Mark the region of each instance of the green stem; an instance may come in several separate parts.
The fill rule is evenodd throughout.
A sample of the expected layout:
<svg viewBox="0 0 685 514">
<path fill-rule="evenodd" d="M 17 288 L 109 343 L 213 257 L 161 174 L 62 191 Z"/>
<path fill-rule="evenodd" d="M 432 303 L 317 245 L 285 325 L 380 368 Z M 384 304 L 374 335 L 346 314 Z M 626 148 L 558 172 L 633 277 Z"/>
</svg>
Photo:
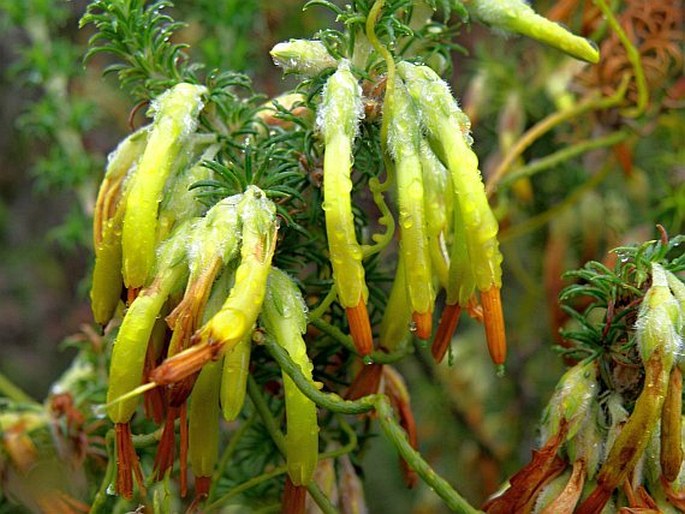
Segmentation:
<svg viewBox="0 0 685 514">
<path fill-rule="evenodd" d="M 326 334 L 333 338 L 339 343 L 350 351 L 356 354 L 357 352 L 351 337 L 343 333 L 340 329 L 320 318 L 318 319 L 310 319 L 309 323 Z M 371 362 L 382 364 L 389 364 L 395 362 L 414 352 L 414 348 L 410 345 L 405 345 L 407 346 L 397 351 L 388 353 L 381 351 L 374 351 L 368 357 Z"/>
<path fill-rule="evenodd" d="M 611 28 L 616 34 L 625 49 L 627 57 L 633 68 L 634 72 L 638 96 L 636 108 L 626 110 L 624 114 L 629 117 L 638 117 L 643 114 L 647 106 L 649 99 L 649 91 L 641 60 L 640 54 L 627 35 L 613 13 L 611 9 L 604 0 L 594 0 L 594 2 L 602 12 Z"/>
<path fill-rule="evenodd" d="M 365 258 L 381 251 L 392 241 L 395 229 L 394 218 L 383 197 L 383 193 L 390 189 L 394 180 L 394 166 L 390 158 L 387 147 L 387 140 L 389 117 L 383 115 L 381 125 L 381 147 L 386 173 L 386 180 L 382 184 L 377 178 L 373 178 L 368 182 L 375 203 L 381 212 L 379 223 L 385 226 L 386 230 L 384 234 L 374 234 L 372 237 L 376 244 L 363 246 L 363 253 Z M 391 97 L 388 93 L 393 91 L 396 77 L 396 66 L 392 55 L 388 49 L 381 44 L 375 32 L 375 25 L 385 0 L 376 0 L 369 13 L 365 25 L 367 39 L 384 60 L 387 68 L 383 111 L 388 112 L 390 107 L 387 99 Z"/>
<path fill-rule="evenodd" d="M 264 482 L 274 478 L 287 472 L 287 467 L 283 465 L 244 482 L 234 487 L 227 493 L 205 507 L 205 511 L 209 512 L 216 509 L 224 504 L 230 499 Z M 335 458 L 351 452 L 357 447 L 357 438 L 356 434 L 349 424 L 341 418 L 340 420 L 343 431 L 348 435 L 349 441 L 346 445 L 331 451 L 320 454 L 320 460 L 331 458 Z M 252 416 L 246 423 L 251 423 L 257 416 Z M 209 498 L 213 495 L 211 488 Z M 218 477 L 212 481 L 218 481 Z M 237 431 L 234 439 L 238 436 Z"/>
<path fill-rule="evenodd" d="M 266 429 L 282 455 L 285 455 L 285 437 L 279 428 L 254 378 L 250 375 L 248 378 L 247 391 L 250 398 Z M 319 507 L 326 514 L 337 514 L 337 511 L 320 489 L 316 483 L 312 481 L 306 486 L 308 491 Z M 287 352 L 274 342 L 272 343 L 284 352 Z M 290 361 L 299 371 L 299 367 L 291 359 Z M 302 375 L 300 370 L 301 377 L 306 381 L 308 380 Z"/>
<path fill-rule="evenodd" d="M 534 161 L 510 173 L 501 182 L 500 189 L 523 177 L 530 177 L 540 172 L 558 165 L 563 162 L 589 151 L 604 147 L 612 146 L 624 140 L 629 137 L 629 133 L 625 131 L 617 131 L 601 138 L 581 141 L 547 156 Z"/>
<path fill-rule="evenodd" d="M 335 300 L 337 296 L 337 291 L 335 286 L 333 286 L 326 295 L 316 308 L 310 311 L 308 317 L 310 323 L 317 319 L 321 318 Z"/>
<path fill-rule="evenodd" d="M 233 435 L 229 443 L 223 452 L 213 475 L 207 500 L 207 503 L 211 502 L 216 492 L 216 488 L 224 470 L 227 466 L 229 460 L 234 453 L 240 440 L 245 433 L 254 423 L 257 417 L 256 413 L 254 413 L 243 423 L 242 423 Z"/>
<path fill-rule="evenodd" d="M 394 179 L 394 175 L 391 171 L 392 169 L 392 163 L 386 161 L 387 178 L 385 182 L 381 184 L 378 178 L 374 177 L 369 180 L 369 188 L 372 194 L 373 199 L 381 214 L 378 223 L 386 227 L 385 233 L 379 234 L 373 234 L 372 238 L 375 244 L 371 245 L 362 245 L 363 256 L 366 258 L 385 249 L 393 239 L 395 230 L 395 221 L 391 211 L 384 199 L 383 192 L 387 191 L 392 184 Z"/>
<path fill-rule="evenodd" d="M 318 405 L 331 411 L 342 414 L 360 414 L 374 410 L 375 395 L 366 396 L 354 401 L 345 400 L 335 393 L 325 393 L 316 388 L 313 382 L 307 379 L 302 372 L 299 366 L 293 362 L 288 353 L 283 348 L 270 338 L 266 337 L 264 341 L 264 345 L 279 365 L 283 371 L 291 377 L 303 394 Z"/>
<path fill-rule="evenodd" d="M 349 414 L 358 414 L 372 410 L 376 410 L 382 430 L 398 452 L 417 473 L 445 502 L 454 512 L 471 513 L 479 512 L 468 504 L 469 503 L 441 477 L 440 477 L 410 444 L 404 431 L 396 420 L 388 398 L 384 395 L 379 394 L 366 396 L 354 401 L 345 400 L 332 393 L 325 393 L 318 390 L 311 381 L 306 378 L 300 369 L 283 349 L 267 337 L 264 344 L 281 368 L 296 384 L 303 394 L 322 407 L 334 412 Z"/>
<path fill-rule="evenodd" d="M 413 449 L 407 438 L 406 433 L 397 422 L 393 410 L 387 397 L 380 395 L 376 403 L 376 409 L 380 426 L 385 435 L 408 464 L 445 502 L 452 511 L 462 513 L 474 513 L 481 512 L 473 507 L 439 475 L 430 466 L 417 451 Z"/>
<path fill-rule="evenodd" d="M 628 84 L 629 77 L 625 74 L 620 85 L 613 95 L 606 97 L 599 97 L 593 96 L 579 103 L 571 108 L 553 113 L 532 127 L 519 139 L 487 181 L 486 190 L 488 197 L 492 196 L 499 183 L 515 161 L 520 157 L 525 150 L 544 134 L 561 123 L 591 111 L 611 108 L 623 101 Z"/>
<path fill-rule="evenodd" d="M 38 404 L 38 402 L 7 378 L 4 374 L 0 372 L 0 395 L 5 397 L 17 403 Z"/>
<path fill-rule="evenodd" d="M 601 171 L 593 176 L 570 194 L 562 202 L 547 210 L 501 233 L 499 240 L 503 244 L 528 233 L 542 226 L 548 222 L 553 218 L 577 202 L 586 192 L 595 188 L 605 179 L 609 171 L 609 166 L 605 166 Z"/>
<path fill-rule="evenodd" d="M 105 443 L 107 458 L 107 465 L 103 479 L 91 505 L 90 514 L 97 514 L 107 501 L 108 497 L 107 491 L 111 484 L 113 483 L 116 470 L 116 460 L 114 448 L 114 442 L 115 434 L 113 429 L 111 429 L 106 434 Z"/>
</svg>

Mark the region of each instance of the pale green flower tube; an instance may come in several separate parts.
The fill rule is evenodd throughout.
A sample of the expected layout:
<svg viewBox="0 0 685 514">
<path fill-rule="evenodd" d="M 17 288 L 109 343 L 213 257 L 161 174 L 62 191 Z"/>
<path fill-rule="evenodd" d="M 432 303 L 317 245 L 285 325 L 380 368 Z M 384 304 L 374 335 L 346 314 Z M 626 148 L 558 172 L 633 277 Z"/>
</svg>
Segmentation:
<svg viewBox="0 0 685 514">
<path fill-rule="evenodd" d="M 260 319 L 268 334 L 287 351 L 290 357 L 300 368 L 306 378 L 312 380 L 313 366 L 306 353 L 306 345 L 302 337 L 306 327 L 305 304 L 297 287 L 287 274 L 273 267 L 269 277 L 267 293 Z M 294 485 L 306 485 L 311 481 L 318 461 L 318 428 L 316 404 L 304 395 L 288 375 L 283 372 L 286 407 L 286 420 L 287 426 L 285 446 L 288 473 Z"/>
<path fill-rule="evenodd" d="M 138 404 L 139 397 L 134 397 L 112 403 L 120 397 L 141 385 L 146 351 L 151 332 L 162 308 L 168 297 L 173 291 L 181 288 L 185 282 L 188 271 L 185 259 L 186 253 L 185 241 L 191 224 L 187 223 L 178 228 L 161 246 L 158 253 L 155 276 L 151 283 L 140 292 L 127 311 L 112 349 L 107 397 L 107 412 L 113 423 L 128 423 Z"/>
<path fill-rule="evenodd" d="M 470 0 L 464 4 L 474 16 L 488 25 L 524 35 L 556 48 L 574 57 L 592 63 L 597 63 L 599 59 L 599 52 L 596 47 L 591 41 L 573 34 L 562 26 L 538 14 L 524 0 Z"/>
<path fill-rule="evenodd" d="M 106 324 L 112 317 L 120 298 L 122 283 L 122 253 L 121 240 L 122 222 L 126 203 L 127 177 L 135 173 L 136 165 L 147 143 L 148 130 L 146 126 L 129 136 L 110 154 L 105 174 L 99 190 L 94 212 L 93 232 L 95 260 L 90 294 L 92 311 L 96 322 L 102 325 Z"/>
<path fill-rule="evenodd" d="M 413 318 L 417 325 L 417 336 L 425 339 L 430 337 L 433 305 L 435 295 L 432 283 L 433 280 L 427 233 L 423 178 L 420 155 L 421 129 L 418 113 L 404 83 L 398 79 L 392 91 L 386 92 L 386 102 L 383 115 L 389 117 L 388 130 L 388 148 L 395 162 L 398 200 L 399 207 L 400 251 L 405 264 L 407 290 Z"/>
<path fill-rule="evenodd" d="M 353 339 L 360 354 L 365 356 L 373 350 L 372 334 L 366 309 L 367 291 L 364 268 L 362 262 L 362 248 L 356 238 L 351 196 L 352 188 L 351 174 L 352 160 L 352 145 L 358 129 L 359 120 L 362 115 L 361 89 L 355 78 L 349 70 L 349 63 L 343 61 L 336 72 L 327 81 L 317 116 L 317 122 L 324 136 L 325 147 L 323 184 L 325 219 L 330 258 L 339 301 L 346 310 Z"/>
<path fill-rule="evenodd" d="M 143 286 L 154 264 L 155 248 L 157 241 L 157 221 L 158 209 L 164 187 L 186 138 L 195 131 L 198 115 L 203 106 L 202 95 L 206 93 L 206 87 L 184 83 L 180 83 L 164 93 L 153 102 L 152 109 L 155 114 L 147 145 L 131 182 L 124 216 L 122 232 L 123 272 L 124 283 L 127 287 L 134 288 Z"/>
<path fill-rule="evenodd" d="M 188 417 L 188 454 L 192 470 L 195 477 L 211 477 L 218 458 L 219 436 L 219 394 L 221 379 L 221 362 L 213 362 L 206 365 L 200 373 L 191 393 Z"/>
</svg>

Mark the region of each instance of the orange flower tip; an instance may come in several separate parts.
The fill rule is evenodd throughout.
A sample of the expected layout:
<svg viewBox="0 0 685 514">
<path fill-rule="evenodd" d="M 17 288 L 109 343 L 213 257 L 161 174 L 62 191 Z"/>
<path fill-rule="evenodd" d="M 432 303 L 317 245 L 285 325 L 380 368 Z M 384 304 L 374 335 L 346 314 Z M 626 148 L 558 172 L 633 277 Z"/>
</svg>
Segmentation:
<svg viewBox="0 0 685 514">
<path fill-rule="evenodd" d="M 305 486 L 300 485 L 296 485 L 291 481 L 290 477 L 287 477 L 283 495 L 282 508 L 282 514 L 305 514 L 306 498 L 306 494 L 307 490 Z"/>
<path fill-rule="evenodd" d="M 439 363 L 443 360 L 457 327 L 461 311 L 460 305 L 456 303 L 451 305 L 447 304 L 444 308 L 440 319 L 435 337 L 432 345 L 431 352 L 436 362 Z"/>
<path fill-rule="evenodd" d="M 360 300 L 356 307 L 347 307 L 346 312 L 351 336 L 358 353 L 363 357 L 369 355 L 373 350 L 373 338 L 369 319 L 366 305 L 363 299 Z"/>
<path fill-rule="evenodd" d="M 425 341 L 430 339 L 432 331 L 432 312 L 428 311 L 421 313 L 415 311 L 412 314 L 412 327 L 417 338 Z"/>
<path fill-rule="evenodd" d="M 489 289 L 481 292 L 481 304 L 483 308 L 487 345 L 493 362 L 497 365 L 503 365 L 506 359 L 506 338 L 500 293 L 500 287 L 493 286 Z"/>
<path fill-rule="evenodd" d="M 211 476 L 195 476 L 195 490 L 196 498 L 207 498 L 211 484 Z"/>
</svg>

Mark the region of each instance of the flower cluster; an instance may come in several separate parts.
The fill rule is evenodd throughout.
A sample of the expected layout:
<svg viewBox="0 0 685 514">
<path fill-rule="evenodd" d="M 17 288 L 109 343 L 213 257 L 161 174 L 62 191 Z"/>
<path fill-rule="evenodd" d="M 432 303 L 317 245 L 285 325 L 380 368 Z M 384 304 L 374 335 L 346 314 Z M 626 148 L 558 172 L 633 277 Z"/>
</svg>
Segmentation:
<svg viewBox="0 0 685 514">
<path fill-rule="evenodd" d="M 534 453 L 533 460 L 511 478 L 507 489 L 484 505 L 485 512 L 590 513 L 643 510 L 666 512 L 681 510 L 685 505 L 682 417 L 682 357 L 685 316 L 685 286 L 676 273 L 683 270 L 683 255 L 664 259 L 669 250 L 676 250 L 680 237 L 668 244 L 652 243 L 639 248 L 621 249 L 616 271 L 612 272 L 597 263 L 590 263 L 577 276 L 586 280 L 587 284 L 570 286 L 566 293 L 566 299 L 587 295 L 594 299 L 587 312 L 603 309 L 604 318 L 597 328 L 587 321 L 582 331 L 566 334 L 576 343 L 569 356 L 586 356 L 565 373 L 559 382 L 542 420 L 542 448 Z"/>
</svg>

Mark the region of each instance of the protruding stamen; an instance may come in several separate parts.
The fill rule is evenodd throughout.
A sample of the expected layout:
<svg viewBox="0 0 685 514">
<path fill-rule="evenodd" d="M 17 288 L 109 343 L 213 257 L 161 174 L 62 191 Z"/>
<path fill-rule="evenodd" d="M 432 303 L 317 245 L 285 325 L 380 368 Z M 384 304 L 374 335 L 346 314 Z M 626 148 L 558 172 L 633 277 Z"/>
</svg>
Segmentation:
<svg viewBox="0 0 685 514">
<path fill-rule="evenodd" d="M 129 423 L 115 423 L 115 430 L 116 451 L 117 459 L 117 490 L 120 495 L 126 499 L 131 499 L 133 495 L 133 487 L 132 476 L 135 475 L 136 481 L 143 495 L 144 487 L 142 473 L 138 459 L 133 446 L 132 437 Z"/>
<path fill-rule="evenodd" d="M 452 305 L 445 305 L 438 326 L 436 335 L 431 348 L 431 352 L 436 362 L 440 363 L 443 359 L 451 342 L 452 338 L 457 327 L 461 311 L 460 305 L 456 303 Z"/>
<path fill-rule="evenodd" d="M 350 329 L 350 332 L 356 348 L 358 352 L 361 356 L 365 356 L 371 353 L 373 349 L 373 340 L 371 328 L 366 305 L 363 299 L 361 299 L 356 307 L 350 307 L 346 308 L 346 312 Z"/>
<path fill-rule="evenodd" d="M 503 314 L 500 295 L 500 288 L 493 285 L 490 289 L 481 292 L 481 304 L 483 308 L 486 336 L 489 351 L 493 362 L 497 365 L 503 365 L 506 359 L 506 339 Z"/>
<path fill-rule="evenodd" d="M 162 480 L 167 471 L 173 467 L 175 450 L 175 420 L 178 416 L 179 409 L 175 407 L 170 406 L 167 411 L 166 419 L 158 446 L 153 468 L 157 471 L 156 476 L 156 480 Z"/>
<path fill-rule="evenodd" d="M 184 403 L 180 409 L 180 482 L 181 496 L 185 497 L 187 493 L 188 483 L 187 485 L 188 454 L 188 432 L 187 409 L 187 404 Z"/>
</svg>

